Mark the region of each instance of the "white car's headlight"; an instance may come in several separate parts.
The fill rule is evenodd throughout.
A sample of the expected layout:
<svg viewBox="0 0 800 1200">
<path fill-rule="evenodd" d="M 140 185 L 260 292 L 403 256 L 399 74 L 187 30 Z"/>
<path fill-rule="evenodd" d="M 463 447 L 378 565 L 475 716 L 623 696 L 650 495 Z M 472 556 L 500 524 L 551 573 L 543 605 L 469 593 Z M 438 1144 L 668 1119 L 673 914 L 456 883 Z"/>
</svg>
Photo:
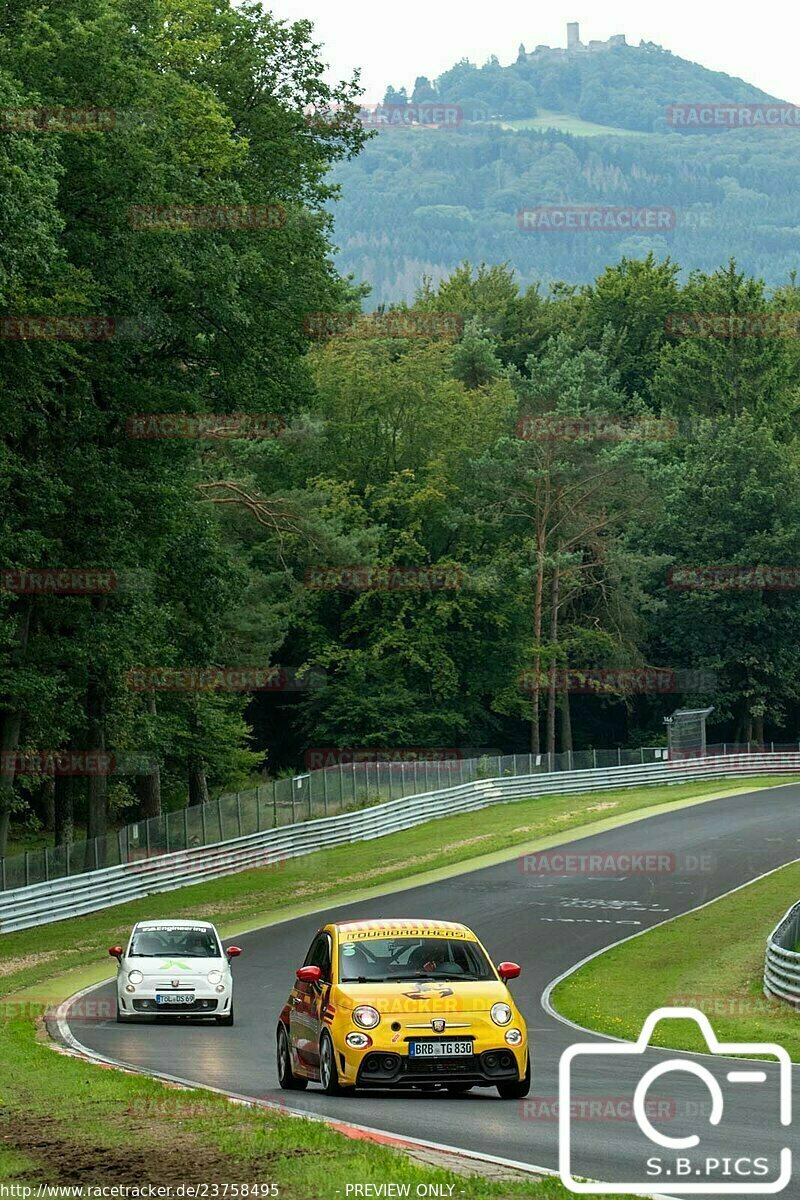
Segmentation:
<svg viewBox="0 0 800 1200">
<path fill-rule="evenodd" d="M 374 1028 L 380 1022 L 380 1014 L 375 1008 L 367 1005 L 360 1005 L 355 1008 L 353 1012 L 353 1018 L 354 1022 L 363 1028 L 370 1029 Z"/>
<path fill-rule="evenodd" d="M 222 973 L 218 970 L 212 970 L 207 976 L 208 984 L 215 985 L 222 983 Z"/>
<path fill-rule="evenodd" d="M 512 1018 L 512 1012 L 510 1006 L 502 1001 L 492 1006 L 490 1013 L 493 1022 L 501 1026 L 508 1025 Z"/>
<path fill-rule="evenodd" d="M 137 985 L 142 983 L 144 977 L 141 971 L 137 970 L 133 970 L 128 973 L 128 981 L 132 984 Z"/>
</svg>

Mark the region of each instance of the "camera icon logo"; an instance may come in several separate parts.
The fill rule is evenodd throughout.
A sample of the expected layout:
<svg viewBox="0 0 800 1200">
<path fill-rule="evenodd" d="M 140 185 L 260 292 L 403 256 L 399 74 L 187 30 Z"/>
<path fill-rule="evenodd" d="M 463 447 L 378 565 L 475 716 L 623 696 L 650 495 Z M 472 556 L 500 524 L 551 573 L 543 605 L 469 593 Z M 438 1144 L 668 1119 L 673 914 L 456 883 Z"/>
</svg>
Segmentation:
<svg viewBox="0 0 800 1200">
<path fill-rule="evenodd" d="M 677 1057 L 651 1065 L 637 1080 L 633 1097 L 633 1115 L 650 1156 L 643 1159 L 642 1178 L 624 1182 L 596 1183 L 576 1175 L 573 1163 L 573 1123 L 575 1059 L 600 1059 L 596 1065 L 608 1075 L 608 1055 L 614 1056 L 622 1076 L 633 1080 L 637 1076 L 635 1056 L 644 1056 L 656 1025 L 663 1019 L 692 1019 L 700 1027 L 710 1055 L 726 1057 L 745 1055 L 778 1060 L 778 1118 L 781 1126 L 791 1125 L 791 1061 L 786 1049 L 775 1043 L 719 1042 L 707 1016 L 695 1008 L 662 1007 L 646 1018 L 636 1043 L 576 1043 L 561 1055 L 559 1070 L 559 1175 L 566 1188 L 578 1194 L 641 1194 L 663 1189 L 673 1195 L 696 1194 L 777 1194 L 791 1181 L 792 1155 L 789 1146 L 768 1155 L 708 1155 L 701 1149 L 699 1133 L 671 1137 L 655 1127 L 648 1114 L 648 1092 L 653 1082 L 675 1071 L 697 1077 L 709 1092 L 708 1124 L 718 1128 L 723 1120 L 725 1101 L 718 1077 L 693 1058 Z M 748 1087 L 746 1095 L 754 1111 L 768 1099 L 752 1085 L 768 1083 L 768 1075 L 759 1064 L 744 1059 L 740 1068 L 725 1071 L 727 1082 Z M 652 1153 L 655 1145 L 662 1153 Z"/>
</svg>

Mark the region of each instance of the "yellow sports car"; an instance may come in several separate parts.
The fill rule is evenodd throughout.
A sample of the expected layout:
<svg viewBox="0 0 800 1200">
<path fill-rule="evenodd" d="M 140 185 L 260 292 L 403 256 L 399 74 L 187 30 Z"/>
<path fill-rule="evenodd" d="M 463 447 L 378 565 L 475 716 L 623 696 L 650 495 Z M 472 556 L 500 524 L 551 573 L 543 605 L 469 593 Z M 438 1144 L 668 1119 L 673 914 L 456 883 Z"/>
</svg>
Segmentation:
<svg viewBox="0 0 800 1200">
<path fill-rule="evenodd" d="M 506 961 L 495 968 L 477 937 L 464 925 L 442 921 L 394 919 L 338 922 L 324 926 L 315 937 L 276 1027 L 279 1083 L 284 1090 L 305 1089 L 309 1081 L 320 1082 L 326 1093 L 336 1095 L 362 1088 L 443 1088 L 460 1095 L 475 1086 L 496 1088 L 503 1099 L 523 1098 L 530 1089 L 530 1062 L 526 1026 L 505 983 L 520 974 L 520 966 Z"/>
</svg>

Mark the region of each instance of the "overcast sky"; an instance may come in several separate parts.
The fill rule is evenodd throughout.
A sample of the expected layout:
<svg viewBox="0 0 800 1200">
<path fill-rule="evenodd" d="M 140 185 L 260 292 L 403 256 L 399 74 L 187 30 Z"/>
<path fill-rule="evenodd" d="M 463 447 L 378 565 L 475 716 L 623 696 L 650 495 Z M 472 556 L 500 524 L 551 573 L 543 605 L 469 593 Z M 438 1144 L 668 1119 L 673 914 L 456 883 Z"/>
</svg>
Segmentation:
<svg viewBox="0 0 800 1200">
<path fill-rule="evenodd" d="M 778 0 L 762 5 L 724 3 L 720 0 L 671 0 L 667 3 L 643 3 L 638 0 L 607 0 L 601 5 L 595 0 L 551 0 L 545 9 L 517 0 L 460 3 L 453 0 L 402 0 L 398 3 L 362 0 L 266 0 L 274 16 L 294 20 L 305 16 L 315 23 L 318 42 L 323 43 L 333 78 L 348 77 L 354 67 L 361 67 L 367 104 L 381 101 L 387 84 L 412 87 L 417 74 L 434 78 L 464 56 L 480 65 L 493 53 L 505 64 L 515 59 L 520 41 L 529 49 L 540 43 L 563 47 L 566 43 L 566 21 L 580 21 L 582 42 L 624 32 L 629 42 L 654 41 L 680 56 L 743 79 L 784 100 L 800 104 L 798 61 L 800 9 L 795 0 Z"/>
</svg>

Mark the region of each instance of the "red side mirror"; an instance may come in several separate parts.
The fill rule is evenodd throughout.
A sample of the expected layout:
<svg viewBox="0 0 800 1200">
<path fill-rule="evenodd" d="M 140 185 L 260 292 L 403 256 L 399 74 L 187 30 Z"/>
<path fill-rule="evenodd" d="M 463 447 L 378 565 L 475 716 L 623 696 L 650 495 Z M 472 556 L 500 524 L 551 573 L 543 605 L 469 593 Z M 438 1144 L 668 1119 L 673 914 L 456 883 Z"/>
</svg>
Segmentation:
<svg viewBox="0 0 800 1200">
<path fill-rule="evenodd" d="M 309 983 L 316 983 L 320 981 L 322 977 L 322 972 L 320 967 L 316 966 L 305 966 L 298 969 L 296 973 L 297 978 L 300 982 Z"/>
<path fill-rule="evenodd" d="M 234 958 L 240 956 L 242 952 L 240 948 L 235 946 L 232 946 L 227 949 L 226 953 L 229 958 Z"/>
<path fill-rule="evenodd" d="M 521 968 L 518 964 L 511 962 L 501 962 L 498 967 L 498 972 L 501 978 L 504 982 L 510 979 L 518 977 L 521 972 Z"/>
<path fill-rule="evenodd" d="M 115 958 L 119 961 L 123 954 L 123 948 L 120 946 L 115 946 L 108 949 L 108 954 Z"/>
</svg>

